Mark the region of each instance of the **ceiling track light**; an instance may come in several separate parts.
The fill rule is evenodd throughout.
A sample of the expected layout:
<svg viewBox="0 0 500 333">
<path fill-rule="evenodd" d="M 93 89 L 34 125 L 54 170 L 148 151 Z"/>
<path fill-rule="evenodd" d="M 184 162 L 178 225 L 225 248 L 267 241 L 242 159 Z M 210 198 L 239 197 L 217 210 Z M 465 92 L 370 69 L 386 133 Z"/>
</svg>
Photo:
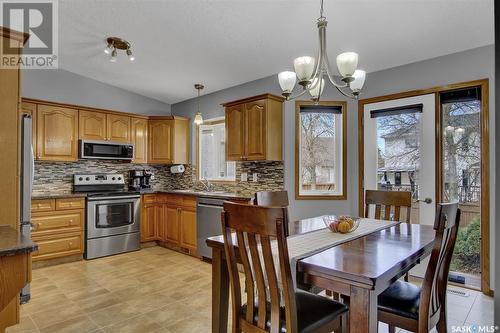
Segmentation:
<svg viewBox="0 0 500 333">
<path fill-rule="evenodd" d="M 133 62 L 135 59 L 135 57 L 132 52 L 131 48 L 131 44 L 127 41 L 121 38 L 117 37 L 110 37 L 106 38 L 106 47 L 104 50 L 105 54 L 111 55 L 110 60 L 110 62 L 114 62 L 113 63 L 117 62 L 117 50 L 124 50 L 129 60 L 129 61 Z"/>
</svg>

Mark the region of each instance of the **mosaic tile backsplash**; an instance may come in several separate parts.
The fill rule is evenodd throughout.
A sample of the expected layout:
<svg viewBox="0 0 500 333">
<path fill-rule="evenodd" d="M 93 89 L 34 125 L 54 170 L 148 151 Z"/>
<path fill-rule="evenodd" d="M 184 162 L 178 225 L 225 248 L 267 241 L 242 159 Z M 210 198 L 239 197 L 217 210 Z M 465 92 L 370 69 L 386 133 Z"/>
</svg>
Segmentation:
<svg viewBox="0 0 500 333">
<path fill-rule="evenodd" d="M 185 165 L 186 171 L 182 174 L 171 174 L 169 165 L 130 164 L 119 161 L 87 160 L 80 160 L 76 162 L 46 162 L 36 161 L 35 168 L 33 190 L 33 195 L 61 194 L 72 193 L 73 174 L 92 173 L 123 173 L 128 179 L 128 170 L 149 168 L 154 174 L 154 180 L 152 180 L 153 190 L 164 190 L 191 189 L 204 190 L 203 185 L 197 180 L 195 165 Z M 280 190 L 284 189 L 284 175 L 283 162 L 266 161 L 250 162 L 236 162 L 236 183 L 213 183 L 214 189 L 231 192 L 235 192 L 245 195 L 253 195 L 255 191 Z M 258 182 L 240 182 L 240 177 L 243 172 L 247 172 L 249 181 L 253 173 L 258 173 Z"/>
</svg>

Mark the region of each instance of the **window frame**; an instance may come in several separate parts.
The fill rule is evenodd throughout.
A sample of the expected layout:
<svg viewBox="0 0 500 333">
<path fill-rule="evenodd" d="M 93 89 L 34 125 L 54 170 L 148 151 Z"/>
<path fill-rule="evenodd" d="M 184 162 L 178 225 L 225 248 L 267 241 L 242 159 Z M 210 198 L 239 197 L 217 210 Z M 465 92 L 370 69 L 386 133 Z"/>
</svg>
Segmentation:
<svg viewBox="0 0 500 333">
<path fill-rule="evenodd" d="M 196 137 L 196 178 L 198 181 L 202 181 L 201 174 L 201 168 L 200 153 L 201 155 L 200 147 L 201 147 L 200 143 L 201 137 L 200 132 L 201 126 L 206 125 L 212 125 L 225 124 L 225 116 L 204 120 L 203 124 L 199 125 L 195 125 Z M 234 184 L 236 181 L 236 172 L 234 180 L 224 179 L 208 179 L 209 182 L 214 183 L 227 183 Z M 227 159 L 225 163 L 234 161 L 227 161 Z M 225 135 L 226 137 L 226 132 Z"/>
<path fill-rule="evenodd" d="M 341 194 L 315 194 L 305 195 L 300 193 L 300 147 L 301 123 L 300 110 L 301 106 L 312 105 L 317 104 L 313 101 L 301 100 L 295 102 L 295 200 L 347 200 L 347 101 L 321 101 L 316 105 L 329 106 L 339 106 L 341 110 L 341 127 L 342 131 L 341 138 L 341 146 L 342 150 L 341 155 L 342 160 L 341 164 L 340 178 L 342 182 L 341 190 L 342 188 Z"/>
</svg>

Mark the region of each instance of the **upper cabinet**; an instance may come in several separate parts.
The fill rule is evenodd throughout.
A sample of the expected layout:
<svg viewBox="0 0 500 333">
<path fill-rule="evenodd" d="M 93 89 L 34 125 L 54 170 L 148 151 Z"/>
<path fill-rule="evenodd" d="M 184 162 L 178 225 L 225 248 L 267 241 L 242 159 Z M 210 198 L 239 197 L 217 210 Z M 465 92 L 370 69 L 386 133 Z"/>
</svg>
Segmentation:
<svg viewBox="0 0 500 333">
<path fill-rule="evenodd" d="M 77 139 L 78 141 L 78 110 L 69 108 L 53 106 L 49 105 L 39 104 L 37 108 L 37 159 L 41 160 L 64 161 L 76 161 L 78 158 Z"/>
<path fill-rule="evenodd" d="M 134 156 L 133 163 L 147 163 L 148 139 L 148 120 L 144 118 L 139 118 L 131 117 L 131 140 L 134 147 Z"/>
<path fill-rule="evenodd" d="M 225 108 L 226 138 L 226 158 L 233 161 L 244 160 L 274 160 L 278 161 L 282 160 L 283 112 L 283 104 L 284 98 L 269 94 L 264 94 L 222 104 Z"/>
<path fill-rule="evenodd" d="M 107 133 L 108 137 L 107 140 L 111 141 L 118 142 L 131 143 L 131 122 L 129 116 L 125 116 L 113 114 L 107 114 Z"/>
<path fill-rule="evenodd" d="M 70 162 L 78 160 L 78 139 L 130 143 L 134 145 L 134 157 L 131 163 L 180 164 L 189 164 L 189 118 L 173 116 L 145 116 L 81 107 L 31 99 L 26 98 L 22 100 L 19 113 L 32 115 L 33 121 L 33 145 L 36 159 L 40 160 Z"/>
<path fill-rule="evenodd" d="M 96 140 L 106 140 L 107 136 L 106 119 L 106 113 L 101 112 L 87 111 L 79 110 L 79 139 Z"/>
<path fill-rule="evenodd" d="M 112 113 L 108 113 L 96 111 L 79 110 L 79 139 L 108 141 L 123 142 L 127 143 L 131 142 L 131 120 L 129 116 L 119 115 Z"/>
<path fill-rule="evenodd" d="M 148 161 L 150 163 L 173 164 L 185 164 L 189 162 L 188 150 L 189 144 L 189 119 L 181 117 L 153 117 L 149 121 L 149 129 L 148 134 L 149 138 Z"/>
</svg>

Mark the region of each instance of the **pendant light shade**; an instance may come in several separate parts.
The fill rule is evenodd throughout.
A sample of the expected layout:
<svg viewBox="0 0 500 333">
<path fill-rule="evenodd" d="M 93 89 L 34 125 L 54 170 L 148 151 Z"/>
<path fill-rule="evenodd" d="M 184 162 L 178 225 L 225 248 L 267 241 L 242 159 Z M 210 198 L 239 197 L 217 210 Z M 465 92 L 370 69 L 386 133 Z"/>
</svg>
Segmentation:
<svg viewBox="0 0 500 333">
<path fill-rule="evenodd" d="M 289 71 L 279 72 L 278 77 L 280 86 L 283 92 L 290 93 L 293 89 L 295 85 L 297 76 L 296 76 L 295 72 Z"/>
<path fill-rule="evenodd" d="M 296 73 L 300 83 L 302 81 L 307 81 L 311 79 L 314 70 L 315 60 L 313 57 L 307 56 L 301 56 L 303 57 L 299 57 L 294 60 L 294 68 Z"/>
<path fill-rule="evenodd" d="M 366 76 L 366 72 L 362 70 L 356 70 L 353 75 L 354 81 L 353 80 L 350 84 L 351 89 L 356 92 L 359 92 L 363 87 L 365 80 Z"/>
<path fill-rule="evenodd" d="M 320 83 L 319 81 L 318 83 L 318 78 L 315 78 L 311 83 L 311 87 L 312 87 L 309 91 L 310 94 L 313 99 L 318 99 L 321 94 L 322 94 L 324 87 L 324 79 L 321 79 Z"/>
<path fill-rule="evenodd" d="M 344 52 L 346 53 L 339 54 L 336 59 L 338 69 L 340 73 L 343 77 L 352 76 L 354 73 L 356 69 L 358 62 L 358 54 L 354 52 Z"/>
<path fill-rule="evenodd" d="M 203 121 L 203 117 L 200 111 L 200 94 L 202 89 L 204 89 L 204 86 L 201 84 L 195 84 L 194 86 L 197 91 L 198 91 L 197 106 L 197 112 L 194 118 L 194 124 L 198 125 L 198 126 L 203 124 L 204 120 Z"/>
</svg>

